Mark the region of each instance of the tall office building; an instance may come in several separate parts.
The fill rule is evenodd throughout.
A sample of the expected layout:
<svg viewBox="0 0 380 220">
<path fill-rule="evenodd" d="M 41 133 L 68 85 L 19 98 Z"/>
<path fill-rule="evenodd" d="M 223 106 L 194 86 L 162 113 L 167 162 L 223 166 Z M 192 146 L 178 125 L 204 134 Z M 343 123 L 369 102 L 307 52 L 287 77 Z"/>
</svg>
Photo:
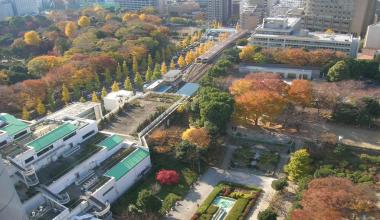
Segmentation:
<svg viewBox="0 0 380 220">
<path fill-rule="evenodd" d="M 352 33 L 358 35 L 364 36 L 368 26 L 374 22 L 376 5 L 377 0 L 306 0 L 305 7 L 305 14 L 303 17 L 304 27 L 311 30 L 320 31 L 324 31 L 327 29 L 331 29 L 337 32 L 346 33 Z"/>
<path fill-rule="evenodd" d="M 157 7 L 157 0 L 106 0 L 106 2 L 110 3 L 114 3 L 120 5 L 121 9 L 129 10 L 134 11 L 140 10 L 147 7 Z"/>
<path fill-rule="evenodd" d="M 240 4 L 240 25 L 242 29 L 247 30 L 252 30 L 256 28 L 262 22 L 265 17 L 269 16 L 270 1 L 268 0 L 242 0 Z"/>
<path fill-rule="evenodd" d="M 226 23 L 231 16 L 232 10 L 232 0 L 208 0 L 207 15 L 208 20 L 211 21 L 217 21 L 222 23 Z"/>
<path fill-rule="evenodd" d="M 15 12 L 16 15 L 20 16 L 32 14 L 37 14 L 39 11 L 39 6 L 41 5 L 41 1 L 39 0 L 13 0 L 13 1 Z"/>
<path fill-rule="evenodd" d="M 11 2 L 9 1 L 0 1 L 0 21 L 1 21 L 7 18 L 8 17 L 14 16 L 14 14 Z"/>
</svg>

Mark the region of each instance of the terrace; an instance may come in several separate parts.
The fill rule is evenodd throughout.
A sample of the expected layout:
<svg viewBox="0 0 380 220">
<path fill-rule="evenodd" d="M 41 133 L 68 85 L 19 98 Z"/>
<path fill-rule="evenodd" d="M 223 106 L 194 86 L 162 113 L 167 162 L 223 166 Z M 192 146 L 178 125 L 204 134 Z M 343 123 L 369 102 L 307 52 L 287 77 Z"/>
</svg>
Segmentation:
<svg viewBox="0 0 380 220">
<path fill-rule="evenodd" d="M 41 183 L 48 185 L 62 176 L 78 165 L 98 152 L 103 148 L 96 145 L 106 138 L 105 134 L 99 133 L 79 145 L 80 146 L 77 150 L 73 152 L 69 152 L 69 154 L 65 154 L 52 163 L 37 171 L 37 174 Z"/>
</svg>

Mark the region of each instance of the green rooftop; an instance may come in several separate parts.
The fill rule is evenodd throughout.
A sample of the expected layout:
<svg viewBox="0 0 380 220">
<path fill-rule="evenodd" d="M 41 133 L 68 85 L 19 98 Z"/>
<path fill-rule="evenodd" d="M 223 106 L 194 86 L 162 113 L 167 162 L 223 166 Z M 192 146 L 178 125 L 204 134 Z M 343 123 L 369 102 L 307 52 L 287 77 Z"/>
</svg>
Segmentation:
<svg viewBox="0 0 380 220">
<path fill-rule="evenodd" d="M 56 128 L 43 136 L 39 137 L 41 138 L 36 139 L 28 144 L 26 145 L 32 147 L 33 147 L 36 152 L 38 152 L 49 146 L 55 142 L 74 132 L 77 128 L 76 126 L 70 123 L 66 123 Z"/>
<path fill-rule="evenodd" d="M 6 123 L 7 125 L 1 128 L 0 127 L 0 131 L 6 132 L 7 134 L 11 136 L 15 135 L 24 130 L 29 127 L 28 126 L 28 125 L 22 121 L 11 115 L 6 113 L 0 115 L 0 121 L 2 121 Z"/>
<path fill-rule="evenodd" d="M 147 157 L 149 156 L 149 152 L 143 149 L 139 148 L 138 148 L 130 154 L 124 159 L 107 171 L 105 175 L 112 177 L 116 177 L 115 178 L 117 182 L 120 179 L 136 166 L 143 160 Z"/>
<path fill-rule="evenodd" d="M 117 135 L 113 135 L 109 137 L 108 137 L 102 141 L 98 144 L 96 145 L 98 146 L 107 148 L 107 150 L 110 150 L 117 146 L 124 141 L 124 138 L 120 137 L 122 136 Z"/>
</svg>

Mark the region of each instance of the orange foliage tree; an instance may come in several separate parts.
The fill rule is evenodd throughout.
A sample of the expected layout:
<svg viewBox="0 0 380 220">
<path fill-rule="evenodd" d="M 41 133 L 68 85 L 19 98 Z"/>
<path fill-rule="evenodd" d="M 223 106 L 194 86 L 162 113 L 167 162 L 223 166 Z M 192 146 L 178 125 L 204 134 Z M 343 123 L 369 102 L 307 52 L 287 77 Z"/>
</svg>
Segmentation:
<svg viewBox="0 0 380 220">
<path fill-rule="evenodd" d="M 297 104 L 301 105 L 301 106 L 305 107 L 310 104 L 310 103 L 312 99 L 312 86 L 310 82 L 311 81 L 303 80 L 294 80 L 291 85 L 288 91 L 289 99 Z"/>
<path fill-rule="evenodd" d="M 310 182 L 307 189 L 304 193 L 301 203 L 303 209 L 296 209 L 292 214 L 292 219 L 295 220 L 316 219 L 320 220 L 341 219 L 350 219 L 354 216 L 358 217 L 358 215 L 364 212 L 368 212 L 374 210 L 376 207 L 377 198 L 372 189 L 367 185 L 354 185 L 350 180 L 342 178 L 332 177 L 326 177 L 328 178 L 315 179 Z"/>
<path fill-rule="evenodd" d="M 254 122 L 257 126 L 260 119 L 270 121 L 281 113 L 286 105 L 286 97 L 287 85 L 276 74 L 259 73 L 255 74 L 249 74 L 244 78 L 240 80 L 236 80 L 230 87 L 230 91 L 235 97 L 235 118 L 236 118 L 249 123 Z"/>
</svg>

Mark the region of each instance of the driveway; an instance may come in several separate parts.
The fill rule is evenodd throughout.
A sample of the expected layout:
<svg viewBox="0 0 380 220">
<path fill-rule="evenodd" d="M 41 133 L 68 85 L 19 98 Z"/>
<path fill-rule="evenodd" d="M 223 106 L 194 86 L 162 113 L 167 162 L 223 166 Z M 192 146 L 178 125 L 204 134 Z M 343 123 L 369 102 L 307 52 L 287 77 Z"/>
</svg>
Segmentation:
<svg viewBox="0 0 380 220">
<path fill-rule="evenodd" d="M 258 212 L 267 208 L 269 204 L 270 198 L 274 195 L 274 191 L 271 187 L 271 182 L 275 179 L 270 177 L 260 176 L 246 172 L 230 170 L 225 170 L 213 167 L 207 170 L 193 190 L 190 191 L 187 196 L 183 200 L 179 202 L 179 205 L 175 206 L 174 210 L 170 212 L 168 217 L 165 219 L 187 220 L 191 218 L 196 211 L 198 207 L 207 197 L 211 192 L 216 184 L 221 181 L 226 181 L 233 182 L 246 185 L 253 185 L 263 189 L 264 192 L 258 201 L 253 211 L 250 215 L 249 219 L 257 219 Z"/>
</svg>

